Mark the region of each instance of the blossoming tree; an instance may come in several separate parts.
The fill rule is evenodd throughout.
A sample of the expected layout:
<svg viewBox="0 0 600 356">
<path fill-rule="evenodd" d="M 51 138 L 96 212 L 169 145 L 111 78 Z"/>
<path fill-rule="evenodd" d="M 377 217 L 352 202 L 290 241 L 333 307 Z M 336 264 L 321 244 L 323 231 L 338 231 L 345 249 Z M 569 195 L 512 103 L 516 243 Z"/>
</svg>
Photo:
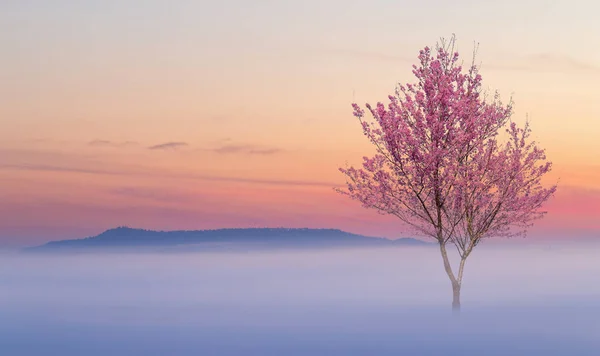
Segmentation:
<svg viewBox="0 0 600 356">
<path fill-rule="evenodd" d="M 444 267 L 452 285 L 454 310 L 460 310 L 460 293 L 465 262 L 480 241 L 491 237 L 524 235 L 531 223 L 545 214 L 540 208 L 556 191 L 556 185 L 544 188 L 540 180 L 551 168 L 551 163 L 546 161 L 545 152 L 529 139 L 531 131 L 528 123 L 521 128 L 511 121 L 512 104 L 503 105 L 497 93 L 491 99 L 482 94 L 480 69 L 473 63 L 465 72 L 458 62 L 459 56 L 454 50 L 455 37 L 448 42 L 442 40 L 437 46 L 434 54 L 428 46 L 419 52 L 420 65 L 413 65 L 413 72 L 417 80 L 414 84 L 399 85 L 394 95 L 389 95 L 389 104 L 377 103 L 376 107 L 366 106 L 374 120 L 366 122 L 364 109 L 353 103 L 354 114 L 361 122 L 364 133 L 375 146 L 377 153 L 371 158 L 365 157 L 361 170 L 351 167 L 339 170 L 347 177 L 347 187 L 338 191 L 381 213 L 394 215 L 417 232 L 433 238 L 438 242 Z M 447 251 L 447 245 L 456 247 L 460 259 L 457 270 L 453 270 Z M 499 131 L 506 130 L 506 140 L 499 141 Z"/>
</svg>

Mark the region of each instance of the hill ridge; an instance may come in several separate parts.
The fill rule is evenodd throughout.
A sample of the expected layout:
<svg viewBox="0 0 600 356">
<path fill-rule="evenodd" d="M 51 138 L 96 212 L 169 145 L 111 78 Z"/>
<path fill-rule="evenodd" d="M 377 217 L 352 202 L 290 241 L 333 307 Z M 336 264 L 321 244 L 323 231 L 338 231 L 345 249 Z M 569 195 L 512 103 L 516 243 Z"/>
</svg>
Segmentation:
<svg viewBox="0 0 600 356">
<path fill-rule="evenodd" d="M 84 248 L 145 247 L 161 247 L 191 245 L 198 247 L 220 244 L 235 245 L 251 245 L 255 247 L 259 245 L 266 248 L 273 247 L 295 247 L 374 246 L 424 245 L 429 243 L 413 238 L 403 238 L 395 240 L 379 237 L 366 236 L 331 228 L 288 228 L 284 227 L 268 228 L 228 228 L 197 230 L 153 230 L 120 226 L 103 231 L 97 235 L 83 238 L 51 241 L 43 245 L 27 248 L 28 251 L 54 250 L 68 248 Z"/>
</svg>

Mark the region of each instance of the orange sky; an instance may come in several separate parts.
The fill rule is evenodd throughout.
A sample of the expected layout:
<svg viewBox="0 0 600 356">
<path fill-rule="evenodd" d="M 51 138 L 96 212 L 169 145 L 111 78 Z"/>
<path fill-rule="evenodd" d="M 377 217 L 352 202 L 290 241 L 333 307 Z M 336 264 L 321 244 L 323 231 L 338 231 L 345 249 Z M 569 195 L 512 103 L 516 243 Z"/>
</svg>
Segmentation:
<svg viewBox="0 0 600 356">
<path fill-rule="evenodd" d="M 154 2 L 140 9 L 111 0 L 97 7 L 64 1 L 34 7 L 16 2 L 0 5 L 0 20 L 11 29 L 2 33 L 0 97 L 0 244 L 34 244 L 51 239 L 89 236 L 118 225 L 158 229 L 191 229 L 256 226 L 329 227 L 372 235 L 394 237 L 406 236 L 396 220 L 368 211 L 334 192 L 331 187 L 343 184 L 345 178 L 336 169 L 346 163 L 359 163 L 362 156 L 373 152 L 350 108 L 351 101 L 374 103 L 392 93 L 397 82 L 412 82 L 411 67 L 421 46 L 433 45 L 438 38 L 456 32 L 460 51 L 468 61 L 474 40 L 480 41 L 479 54 L 485 86 L 515 100 L 515 121 L 522 123 L 529 113 L 534 137 L 546 150 L 555 167 L 550 182 L 560 178 L 558 195 L 548 204 L 549 215 L 531 231 L 537 237 L 600 236 L 600 114 L 598 82 L 600 78 L 600 49 L 589 45 L 589 39 L 600 36 L 600 26 L 590 14 L 598 12 L 593 7 L 573 9 L 569 2 L 507 1 L 500 4 L 474 5 L 467 1 L 457 2 L 466 10 L 451 21 L 445 15 L 448 4 L 439 1 L 431 12 L 433 27 L 413 21 L 400 5 L 382 1 L 346 4 L 341 11 L 337 0 L 322 6 L 312 1 L 290 5 L 229 1 L 200 8 L 198 3 L 183 1 L 166 9 Z M 464 22 L 474 13 L 487 14 L 487 21 Z M 380 13 L 380 21 L 370 15 L 370 10 Z"/>
</svg>

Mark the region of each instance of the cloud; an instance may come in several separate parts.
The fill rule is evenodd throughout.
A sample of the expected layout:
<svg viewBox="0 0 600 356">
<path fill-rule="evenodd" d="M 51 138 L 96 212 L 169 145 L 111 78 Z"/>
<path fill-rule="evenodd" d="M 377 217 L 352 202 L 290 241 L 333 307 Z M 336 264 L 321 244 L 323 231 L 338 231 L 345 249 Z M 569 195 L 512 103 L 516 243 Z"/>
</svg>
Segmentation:
<svg viewBox="0 0 600 356">
<path fill-rule="evenodd" d="M 107 140 L 93 140 L 88 143 L 88 145 L 93 146 L 112 146 L 112 142 Z"/>
<path fill-rule="evenodd" d="M 195 175 L 193 176 L 188 176 L 189 178 L 212 181 L 226 181 L 243 183 L 264 184 L 271 185 L 306 186 L 319 186 L 332 187 L 337 186 L 332 183 L 313 181 L 282 180 L 259 179 L 247 178 L 228 177 L 218 176 Z"/>
<path fill-rule="evenodd" d="M 158 188 L 129 187 L 122 187 L 120 188 L 112 189 L 108 192 L 116 195 L 125 196 L 140 199 L 151 200 L 168 203 L 180 203 L 186 201 L 193 201 L 198 199 L 197 193 L 193 196 L 189 194 L 185 194 L 174 192 L 168 189 Z"/>
<path fill-rule="evenodd" d="M 506 70 L 538 72 L 595 72 L 600 73 L 600 65 L 595 65 L 567 55 L 546 52 L 525 56 L 518 56 L 503 54 L 497 54 L 492 57 L 493 61 L 485 61 L 481 63 L 478 59 L 476 63 L 481 64 L 483 68 Z M 380 61 L 407 62 L 414 64 L 418 63 L 416 52 L 414 57 L 406 56 L 374 51 L 368 51 L 352 49 L 322 49 L 324 53 L 356 58 L 369 59 Z M 461 56 L 465 61 L 465 65 L 469 65 L 471 52 L 465 53 Z"/>
<path fill-rule="evenodd" d="M 170 150 L 180 149 L 178 148 L 189 146 L 188 143 L 184 142 L 166 142 L 168 143 L 164 143 L 155 145 L 148 147 L 148 149 L 153 150 L 167 150 L 172 149 Z"/>
<path fill-rule="evenodd" d="M 333 187 L 341 186 L 340 184 L 318 181 L 290 180 L 268 179 L 216 176 L 190 173 L 170 174 L 157 171 L 132 171 L 89 168 L 84 168 L 64 166 L 59 166 L 39 164 L 2 164 L 0 169 L 8 169 L 26 171 L 34 171 L 65 172 L 87 174 L 106 175 L 133 176 L 149 176 L 176 179 L 184 179 L 208 181 L 229 182 L 257 184 L 289 186 L 310 186 Z"/>
<path fill-rule="evenodd" d="M 534 55 L 528 57 L 528 61 L 534 66 L 541 65 L 542 69 L 559 69 L 577 71 L 599 71 L 600 67 L 579 60 L 575 58 L 569 56 L 549 53 L 543 53 Z"/>
<path fill-rule="evenodd" d="M 69 145 L 69 144 L 73 143 L 73 141 L 65 140 L 59 140 L 51 138 L 34 138 L 32 139 L 24 139 L 23 141 L 32 145 L 33 146 L 41 144 L 45 147 L 48 147 L 48 145 L 61 146 Z"/>
<path fill-rule="evenodd" d="M 324 49 L 323 51 L 327 53 L 344 56 L 356 58 L 367 59 L 373 59 L 385 61 L 402 62 L 416 62 L 418 52 L 415 52 L 415 56 L 413 57 L 404 56 L 386 53 L 380 52 L 359 50 L 353 49 L 339 49 Z"/>
<path fill-rule="evenodd" d="M 58 172 L 79 173 L 88 174 L 111 175 L 130 175 L 131 173 L 126 172 L 122 172 L 114 170 L 97 169 L 93 169 L 74 167 L 68 167 L 51 165 L 37 164 L 0 164 L 0 169 L 8 169 L 26 171 L 39 171 Z"/>
<path fill-rule="evenodd" d="M 115 142 L 107 140 L 94 140 L 89 142 L 88 143 L 89 146 L 98 147 L 128 147 L 132 146 L 137 145 L 137 143 L 133 141 Z"/>
<path fill-rule="evenodd" d="M 552 53 L 540 53 L 526 56 L 511 56 L 501 55 L 495 56 L 495 61 L 485 62 L 481 63 L 482 68 L 486 68 L 500 70 L 516 71 L 539 72 L 547 73 L 550 72 L 576 73 L 600 73 L 600 66 L 585 62 L 569 56 Z"/>
<path fill-rule="evenodd" d="M 225 145 L 212 149 L 210 151 L 221 154 L 243 154 L 266 155 L 275 154 L 283 151 L 279 148 L 261 148 L 251 145 Z"/>
</svg>

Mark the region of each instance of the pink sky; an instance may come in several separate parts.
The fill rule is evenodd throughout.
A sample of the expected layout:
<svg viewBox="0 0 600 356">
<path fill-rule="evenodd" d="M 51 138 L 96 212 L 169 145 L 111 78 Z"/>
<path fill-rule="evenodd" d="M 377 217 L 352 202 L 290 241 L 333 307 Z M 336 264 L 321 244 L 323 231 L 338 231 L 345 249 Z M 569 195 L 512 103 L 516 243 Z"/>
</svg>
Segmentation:
<svg viewBox="0 0 600 356">
<path fill-rule="evenodd" d="M 461 53 L 468 61 L 474 40 L 480 41 L 479 54 L 485 86 L 516 102 L 514 120 L 522 124 L 529 113 L 534 136 L 555 164 L 549 183 L 560 178 L 557 196 L 547 205 L 548 215 L 531 231 L 534 238 L 600 237 L 600 110 L 597 85 L 600 75 L 600 48 L 589 45 L 588 39 L 600 36 L 594 9 L 573 9 L 569 2 L 507 1 L 497 4 L 463 4 L 466 11 L 448 20 L 449 5 L 440 1 L 431 12 L 433 25 L 417 23 L 400 5 L 382 1 L 347 4 L 335 1 L 325 4 L 309 1 L 292 5 L 233 2 L 199 9 L 197 3 L 184 1 L 167 10 L 150 3 L 139 13 L 139 7 L 116 2 L 109 7 L 47 5 L 34 9 L 16 2 L 0 6 L 0 20 L 12 27 L 0 35 L 3 40 L 0 94 L 0 245 L 31 245 L 52 239 L 83 237 L 120 225 L 156 229 L 195 229 L 229 227 L 324 227 L 393 238 L 407 236 L 397 220 L 368 211 L 332 190 L 345 182 L 337 167 L 357 163 L 372 150 L 350 108 L 351 101 L 374 103 L 392 93 L 397 82 L 412 82 L 411 68 L 421 47 L 433 44 L 440 37 L 456 32 Z M 471 12 L 486 13 L 487 21 L 472 21 Z M 376 8 L 381 18 L 368 17 Z"/>
</svg>

